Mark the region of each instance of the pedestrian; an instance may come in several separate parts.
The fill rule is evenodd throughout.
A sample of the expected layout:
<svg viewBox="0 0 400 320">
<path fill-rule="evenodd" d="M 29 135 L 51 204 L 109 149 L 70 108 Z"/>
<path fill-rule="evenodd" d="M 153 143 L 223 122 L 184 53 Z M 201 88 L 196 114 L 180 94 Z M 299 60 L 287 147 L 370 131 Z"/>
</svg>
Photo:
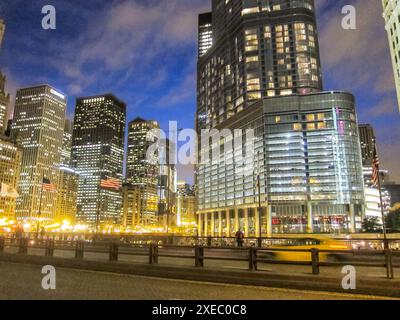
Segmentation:
<svg viewBox="0 0 400 320">
<path fill-rule="evenodd" d="M 244 233 L 240 230 L 236 233 L 235 238 L 236 236 L 237 246 L 239 247 L 243 247 L 244 241 Z"/>
<path fill-rule="evenodd" d="M 46 232 L 44 228 L 42 228 L 40 233 L 41 239 L 44 239 Z"/>
</svg>

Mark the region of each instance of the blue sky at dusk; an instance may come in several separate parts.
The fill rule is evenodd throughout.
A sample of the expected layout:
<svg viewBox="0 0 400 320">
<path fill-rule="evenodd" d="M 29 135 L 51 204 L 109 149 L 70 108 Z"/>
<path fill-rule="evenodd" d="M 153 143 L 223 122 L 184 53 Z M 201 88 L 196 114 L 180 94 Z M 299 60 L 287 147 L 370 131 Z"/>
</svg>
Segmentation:
<svg viewBox="0 0 400 320">
<path fill-rule="evenodd" d="M 14 96 L 17 88 L 46 83 L 50 84 L 68 95 L 68 117 L 73 117 L 75 97 L 112 92 L 128 104 L 127 121 L 138 116 L 159 121 L 163 127 L 167 128 L 169 120 L 177 120 L 180 128 L 190 128 L 194 126 L 197 47 L 197 15 L 210 9 L 210 0 L 117 0 L 113 1 L 87 0 L 83 1 L 51 0 L 42 1 L 2 0 L 0 4 L 0 16 L 6 21 L 6 34 L 0 54 L 0 67 L 8 78 L 8 91 Z M 345 90 L 354 93 L 357 99 L 359 122 L 373 124 L 377 133 L 383 166 L 390 170 L 392 180 L 400 181 L 399 157 L 400 123 L 387 39 L 382 16 L 381 0 L 315 0 L 318 10 L 317 14 L 325 90 Z M 41 8 L 48 4 L 55 6 L 57 13 L 57 30 L 48 31 L 41 29 Z M 345 30 L 341 29 L 342 7 L 349 3 L 357 8 L 357 30 Z M 190 168 L 186 168 L 180 171 L 180 177 L 190 177 Z"/>
</svg>

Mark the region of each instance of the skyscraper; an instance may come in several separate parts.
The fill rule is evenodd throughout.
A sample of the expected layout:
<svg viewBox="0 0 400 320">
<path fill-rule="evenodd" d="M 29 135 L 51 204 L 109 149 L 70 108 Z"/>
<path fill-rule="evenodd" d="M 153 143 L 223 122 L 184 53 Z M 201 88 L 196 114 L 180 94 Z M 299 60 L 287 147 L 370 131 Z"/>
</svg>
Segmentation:
<svg viewBox="0 0 400 320">
<path fill-rule="evenodd" d="M 4 134 L 7 128 L 8 116 L 8 109 L 10 101 L 10 95 L 6 93 L 5 89 L 6 77 L 7 76 L 3 75 L 0 71 L 0 134 Z"/>
<path fill-rule="evenodd" d="M 19 196 L 16 210 L 17 218 L 21 220 L 34 221 L 40 219 L 50 223 L 55 217 L 57 195 L 56 191 L 42 191 L 43 179 L 47 179 L 56 186 L 59 176 L 59 170 L 63 137 L 67 97 L 59 91 L 47 85 L 18 89 L 16 96 L 14 115 L 14 123 L 11 135 L 18 145 L 22 147 L 23 152 L 19 188 Z"/>
<path fill-rule="evenodd" d="M 79 175 L 79 181 L 77 207 L 77 222 L 100 228 L 102 224 L 121 223 L 123 165 L 124 157 L 124 142 L 126 111 L 126 104 L 111 94 L 105 94 L 96 96 L 77 98 L 72 141 L 72 167 Z"/>
<path fill-rule="evenodd" d="M 359 134 L 360 140 L 362 161 L 363 167 L 364 183 L 366 187 L 372 187 L 373 183 L 372 179 L 373 167 L 373 163 L 376 140 L 374 128 L 369 124 L 359 124 Z M 381 180 L 382 184 L 387 180 L 388 171 L 381 167 L 380 170 Z"/>
<path fill-rule="evenodd" d="M 385 21 L 385 27 L 387 31 L 389 40 L 389 44 L 393 67 L 396 88 L 398 100 L 399 108 L 400 110 L 400 45 L 399 41 L 400 35 L 400 21 L 398 18 L 400 14 L 400 0 L 382 0 L 383 4 L 383 14 Z"/>
<path fill-rule="evenodd" d="M 363 166 L 367 166 L 371 167 L 374 155 L 375 141 L 375 135 L 373 127 L 369 124 L 360 124 L 359 127 L 359 132 L 361 148 L 361 152 L 362 156 Z"/>
<path fill-rule="evenodd" d="M 7 137 L 0 135 L 0 206 L 0 218 L 7 218 L 11 220 L 15 220 L 16 216 L 15 217 L 16 200 L 18 196 L 18 185 L 20 177 L 20 171 L 22 155 L 22 150 L 18 147 Z"/>
<path fill-rule="evenodd" d="M 198 38 L 198 51 L 199 49 L 198 56 L 200 57 L 207 53 L 207 52 L 212 46 L 212 13 L 205 13 L 199 15 Z"/>
<path fill-rule="evenodd" d="M 176 225 L 177 220 L 176 217 L 176 206 L 177 184 L 177 173 L 176 166 L 171 161 L 174 150 L 174 143 L 167 139 L 161 139 L 160 147 L 158 151 L 159 174 L 158 183 L 158 199 L 159 197 L 158 210 L 159 220 L 160 224 L 168 229 Z"/>
<path fill-rule="evenodd" d="M 254 102 L 264 97 L 268 97 L 298 93 L 303 94 L 322 90 L 322 81 L 316 23 L 313 0 L 232 0 L 228 1 L 218 0 L 212 0 L 212 46 L 205 55 L 201 56 L 198 61 L 197 110 L 197 129 L 212 128 L 245 109 Z"/>
<path fill-rule="evenodd" d="M 364 196 L 360 148 L 354 98 L 351 94 L 343 92 L 322 92 L 322 83 L 315 13 L 313 0 L 232 0 L 228 1 L 212 0 L 212 26 L 213 45 L 198 61 L 197 112 L 196 127 L 200 135 L 202 130 L 217 129 L 210 133 L 213 143 L 199 145 L 199 163 L 196 174 L 199 226 L 199 235 L 232 235 L 241 228 L 247 236 L 271 235 L 275 233 L 326 232 L 341 230 L 355 231 L 361 227 Z M 210 162 L 203 162 L 203 156 L 218 154 Z"/>
<path fill-rule="evenodd" d="M 70 222 L 74 222 L 76 217 L 77 207 L 77 199 L 79 176 L 71 166 L 72 140 L 72 121 L 68 119 L 65 122 L 62 147 L 61 151 L 60 172 L 58 184 L 57 214 L 56 218 L 57 222 L 62 222 L 66 220 Z"/>
<path fill-rule="evenodd" d="M 142 207 L 142 188 L 139 186 L 133 186 L 128 184 L 124 184 L 123 189 L 123 214 L 122 223 L 124 227 L 125 227 L 127 231 L 133 230 L 137 227 L 141 226 L 142 222 L 141 216 L 142 210 L 141 205 Z"/>
<path fill-rule="evenodd" d="M 137 118 L 128 124 L 128 151 L 126 166 L 126 182 L 132 186 L 141 188 L 141 219 L 140 224 L 145 225 L 155 225 L 158 221 L 158 185 L 160 170 L 158 157 L 154 156 L 150 159 L 147 158 L 147 152 L 150 146 L 153 145 L 157 138 L 156 130 L 160 128 L 159 124 L 155 121 L 149 121 L 139 118 Z"/>
</svg>

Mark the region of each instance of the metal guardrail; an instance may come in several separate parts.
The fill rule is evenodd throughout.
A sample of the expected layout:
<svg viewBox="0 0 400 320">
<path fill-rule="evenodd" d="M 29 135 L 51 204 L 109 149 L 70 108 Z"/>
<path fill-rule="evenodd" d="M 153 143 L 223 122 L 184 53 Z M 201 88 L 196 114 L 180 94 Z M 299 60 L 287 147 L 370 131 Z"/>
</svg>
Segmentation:
<svg viewBox="0 0 400 320">
<path fill-rule="evenodd" d="M 97 234 L 53 233 L 51 233 L 42 238 L 48 239 L 52 239 L 56 241 L 75 242 L 80 240 L 85 241 L 94 241 L 115 242 L 131 244 L 148 244 L 153 243 L 183 246 L 197 246 L 195 245 L 214 247 L 236 247 L 236 237 L 202 237 L 190 236 L 168 235 L 147 235 L 149 234 L 141 235 L 121 234 L 117 235 Z M 384 250 L 383 239 L 379 238 L 353 238 L 349 239 L 345 238 L 334 237 L 334 239 L 353 246 L 354 249 L 363 250 L 379 250 Z M 259 238 L 253 237 L 248 237 L 244 239 L 244 247 L 251 246 L 266 248 L 299 239 L 296 238 L 276 236 L 271 238 L 263 237 Z M 389 238 L 388 241 L 390 249 L 396 251 L 400 251 L 400 238 Z M 34 241 L 37 237 L 37 233 L 26 233 L 22 236 Z M 305 239 L 317 237 L 311 234 L 302 234 L 301 237 Z M 0 234 L 0 236 L 7 238 L 15 238 L 15 234 Z"/>
<path fill-rule="evenodd" d="M 400 267 L 393 264 L 393 256 L 400 257 L 400 253 L 389 249 L 380 251 L 376 250 L 351 251 L 335 250 L 320 250 L 316 248 L 308 249 L 266 248 L 262 248 L 254 246 L 246 247 L 220 247 L 198 245 L 190 246 L 181 246 L 166 244 L 151 243 L 147 244 L 130 244 L 118 242 L 89 242 L 81 240 L 75 241 L 66 241 L 50 239 L 41 239 L 31 240 L 27 238 L 13 239 L 0 237 L 0 254 L 4 252 L 7 247 L 13 247 L 18 249 L 17 252 L 22 255 L 28 255 L 30 249 L 43 249 L 45 257 L 54 257 L 54 250 L 70 251 L 75 253 L 75 259 L 83 260 L 86 253 L 96 253 L 107 254 L 109 262 L 118 262 L 120 255 L 148 257 L 149 264 L 153 265 L 159 263 L 159 258 L 174 258 L 194 260 L 194 267 L 204 267 L 206 260 L 231 261 L 240 261 L 248 263 L 248 270 L 256 272 L 259 268 L 259 264 L 274 264 L 307 266 L 311 266 L 313 275 L 320 275 L 320 267 L 338 266 L 342 266 L 350 264 L 339 261 L 331 262 L 320 262 L 321 254 L 336 255 L 345 255 L 358 256 L 356 255 L 376 256 L 384 258 L 384 262 L 360 262 L 352 263 L 353 266 L 372 267 L 381 267 L 386 269 L 387 278 L 394 279 L 394 267 Z M 279 252 L 305 253 L 310 255 L 310 261 L 295 261 L 277 260 L 273 259 L 274 254 Z"/>
</svg>

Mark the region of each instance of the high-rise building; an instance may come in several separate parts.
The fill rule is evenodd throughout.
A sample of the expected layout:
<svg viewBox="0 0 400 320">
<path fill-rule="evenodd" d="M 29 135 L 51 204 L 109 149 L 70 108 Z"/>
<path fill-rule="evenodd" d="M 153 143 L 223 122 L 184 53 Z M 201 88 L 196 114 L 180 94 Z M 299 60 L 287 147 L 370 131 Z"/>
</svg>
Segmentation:
<svg viewBox="0 0 400 320">
<path fill-rule="evenodd" d="M 126 104 L 111 94 L 106 94 L 95 96 L 78 98 L 76 102 L 75 116 L 73 127 L 72 150 L 72 167 L 79 175 L 79 181 L 77 205 L 77 222 L 97 228 L 109 224 L 117 224 L 121 222 L 122 204 L 122 189 L 126 111 Z"/>
<path fill-rule="evenodd" d="M 141 188 L 141 225 L 147 226 L 158 224 L 158 204 L 159 200 L 158 193 L 158 185 L 160 170 L 158 157 L 152 154 L 149 160 L 147 154 L 150 146 L 154 144 L 157 139 L 157 131 L 160 127 L 156 121 L 149 121 L 138 118 L 129 123 L 128 128 L 128 152 L 126 164 L 126 182 L 132 186 Z"/>
<path fill-rule="evenodd" d="M 213 45 L 208 50 L 207 54 L 199 57 L 198 64 L 197 99 L 197 129 L 212 128 L 230 118 L 261 98 L 299 93 L 303 94 L 322 90 L 322 82 L 317 31 L 313 0 L 268 0 L 212 0 L 212 37 Z"/>
<path fill-rule="evenodd" d="M 21 148 L 23 152 L 19 186 L 18 190 L 19 196 L 17 200 L 16 215 L 19 220 L 35 221 L 39 219 L 47 223 L 55 219 L 56 211 L 57 191 L 43 190 L 43 179 L 50 181 L 53 186 L 57 187 L 61 155 L 64 127 L 67 98 L 64 94 L 48 85 L 43 85 L 18 90 L 16 95 L 15 106 L 11 136 Z"/>
<path fill-rule="evenodd" d="M 361 147 L 361 152 L 363 164 L 363 166 L 372 166 L 373 158 L 374 158 L 375 140 L 375 135 L 373 127 L 369 124 L 360 124 L 359 127 L 359 132 Z"/>
<path fill-rule="evenodd" d="M 73 124 L 71 120 L 66 118 L 64 127 L 63 140 L 61 154 L 61 166 L 71 167 L 71 164 L 72 144 L 72 140 Z"/>
<path fill-rule="evenodd" d="M 10 220 L 16 219 L 15 211 L 16 205 L 16 200 L 18 196 L 18 184 L 20 176 L 20 171 L 22 155 L 22 150 L 13 143 L 8 137 L 0 136 L 0 218 L 7 218 Z"/>
<path fill-rule="evenodd" d="M 197 202 L 194 190 L 195 189 L 184 181 L 178 181 L 177 186 L 177 221 L 176 223 L 178 227 L 182 227 L 190 230 L 190 229 L 194 230 L 197 225 L 197 218 L 196 214 L 197 206 Z"/>
<path fill-rule="evenodd" d="M 400 110 L 400 44 L 398 39 L 400 38 L 400 21 L 398 17 L 400 16 L 400 0 L 382 0 L 383 4 L 383 14 L 385 21 L 385 27 L 387 31 L 389 40 L 389 44 L 393 67 L 396 88 L 398 100 L 399 108 Z"/>
<path fill-rule="evenodd" d="M 200 57 L 207 53 L 207 52 L 212 46 L 213 41 L 212 40 L 212 13 L 205 13 L 199 15 L 198 36 L 198 56 Z"/>
<path fill-rule="evenodd" d="M 276 233 L 323 232 L 339 230 L 353 232 L 360 228 L 363 216 L 364 192 L 360 148 L 354 98 L 351 94 L 340 92 L 322 92 L 322 83 L 315 13 L 313 0 L 232 0 L 228 1 L 212 0 L 212 26 L 213 46 L 198 61 L 197 114 L 196 125 L 199 135 L 203 130 L 216 129 L 209 133 L 213 142 L 199 145 L 199 160 L 196 177 L 198 205 L 198 235 L 232 235 L 239 229 L 244 230 L 246 236 L 272 235 Z M 203 161 L 210 153 L 213 157 L 211 162 Z"/>
<path fill-rule="evenodd" d="M 254 138 L 243 140 L 243 148 L 238 150 L 236 146 L 215 162 L 206 163 L 199 166 L 197 175 L 198 191 L 199 235 L 233 235 L 235 230 L 242 229 L 247 236 L 259 236 L 260 226 L 258 197 L 261 196 L 261 234 L 286 233 L 349 231 L 354 232 L 360 229 L 363 217 L 364 191 L 358 130 L 353 95 L 341 92 L 323 92 L 309 95 L 295 95 L 282 97 L 266 98 L 252 106 L 251 112 L 243 112 L 224 124 L 223 129 L 238 130 L 245 132 L 251 128 L 254 132 Z M 235 163 L 235 158 L 245 149 L 245 158 L 250 157 L 253 164 L 248 169 L 240 163 Z M 225 149 L 229 138 L 213 147 Z M 258 187 L 258 174 L 260 178 L 260 191 Z"/>
<path fill-rule="evenodd" d="M 1 49 L 4 36 L 5 32 L 5 24 L 3 19 L 0 19 L 0 49 Z"/>
<path fill-rule="evenodd" d="M 65 122 L 63 137 L 63 142 L 61 152 L 60 174 L 59 176 L 58 187 L 57 214 L 56 218 L 57 222 L 62 222 L 66 220 L 70 222 L 75 222 L 77 207 L 77 199 L 79 176 L 71 166 L 72 140 L 72 121 L 68 119 Z"/>
<path fill-rule="evenodd" d="M 124 184 L 122 194 L 123 192 L 123 213 L 122 224 L 127 231 L 132 231 L 141 226 L 142 222 L 141 216 L 142 208 L 141 209 L 142 201 L 142 188 L 139 186 L 133 186 L 128 184 Z"/>
<path fill-rule="evenodd" d="M 158 207 L 159 223 L 167 229 L 176 226 L 177 219 L 176 218 L 176 206 L 177 184 L 177 172 L 175 164 L 172 163 L 171 159 L 171 155 L 174 155 L 174 144 L 168 139 L 162 139 L 160 145 L 158 152 L 159 173 L 158 184 Z"/>
<path fill-rule="evenodd" d="M 5 89 L 6 77 L 0 71 L 0 134 L 4 134 L 7 128 L 8 120 L 8 109 L 10 101 L 10 95 L 6 93 Z"/>
<path fill-rule="evenodd" d="M 373 165 L 373 161 L 376 142 L 375 132 L 373 127 L 369 124 L 359 124 L 359 134 L 361 147 L 361 151 L 363 167 L 364 183 L 366 187 L 372 187 L 373 181 L 372 182 Z M 381 167 L 380 170 L 381 179 L 382 185 L 386 180 L 389 172 Z"/>
</svg>

